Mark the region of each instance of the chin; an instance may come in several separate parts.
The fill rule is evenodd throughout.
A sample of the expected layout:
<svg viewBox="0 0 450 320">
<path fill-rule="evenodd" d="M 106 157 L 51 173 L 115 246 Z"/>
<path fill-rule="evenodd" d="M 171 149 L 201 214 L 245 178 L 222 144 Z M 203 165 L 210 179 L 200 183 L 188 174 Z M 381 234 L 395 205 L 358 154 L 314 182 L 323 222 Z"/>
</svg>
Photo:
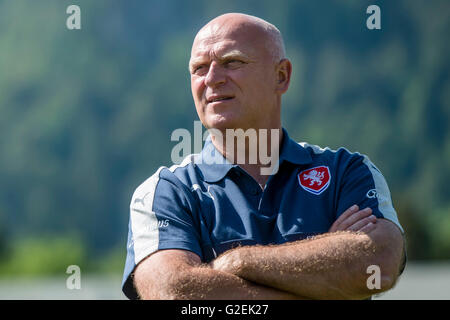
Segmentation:
<svg viewBox="0 0 450 320">
<path fill-rule="evenodd" d="M 227 117 L 226 115 L 216 114 L 214 115 L 210 115 L 207 119 L 206 124 L 205 122 L 205 127 L 209 129 L 216 129 L 225 132 L 226 129 L 232 129 L 239 128 L 239 124 L 238 123 L 234 117 Z"/>
<path fill-rule="evenodd" d="M 221 131 L 223 135 L 225 135 L 227 129 L 234 129 L 234 128 L 225 122 L 216 122 L 214 123 L 208 124 L 208 126 L 206 128 L 209 130 L 213 129 Z"/>
</svg>

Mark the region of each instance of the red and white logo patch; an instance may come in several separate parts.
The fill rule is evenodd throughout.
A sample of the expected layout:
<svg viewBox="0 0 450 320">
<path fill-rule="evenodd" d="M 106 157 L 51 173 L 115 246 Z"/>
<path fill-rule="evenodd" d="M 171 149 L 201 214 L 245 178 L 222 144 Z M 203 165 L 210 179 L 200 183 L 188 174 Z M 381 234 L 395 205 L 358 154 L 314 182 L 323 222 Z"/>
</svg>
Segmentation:
<svg viewBox="0 0 450 320">
<path fill-rule="evenodd" d="M 312 168 L 303 171 L 298 174 L 298 180 L 301 187 L 307 191 L 312 193 L 318 195 L 328 188 L 330 183 L 331 177 L 329 169 L 327 166 L 320 166 Z"/>
</svg>

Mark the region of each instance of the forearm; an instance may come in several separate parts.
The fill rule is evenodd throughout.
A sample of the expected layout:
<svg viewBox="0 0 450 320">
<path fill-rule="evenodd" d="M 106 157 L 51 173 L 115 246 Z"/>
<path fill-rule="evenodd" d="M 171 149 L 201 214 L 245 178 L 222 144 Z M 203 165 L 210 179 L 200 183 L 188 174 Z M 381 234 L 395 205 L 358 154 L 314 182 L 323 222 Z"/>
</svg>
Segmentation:
<svg viewBox="0 0 450 320">
<path fill-rule="evenodd" d="M 247 300 L 251 299 L 272 300 L 300 299 L 300 297 L 288 292 L 248 281 L 230 273 L 214 270 L 209 267 L 204 266 L 190 269 L 180 273 L 176 278 L 174 283 L 171 286 L 171 296 L 177 299 L 224 299 Z"/>
<path fill-rule="evenodd" d="M 392 258 L 385 256 L 389 253 L 374 245 L 374 241 L 368 235 L 345 232 L 326 234 L 310 240 L 299 241 L 285 245 L 271 246 L 254 246 L 237 248 L 234 252 L 229 252 L 229 260 L 239 261 L 239 263 L 227 263 L 227 265 L 237 265 L 231 272 L 250 281 L 288 291 L 301 296 L 313 299 L 362 299 L 379 292 L 387 290 L 392 284 L 391 278 L 385 276 L 384 269 L 386 264 L 384 261 Z M 367 286 L 367 280 L 369 276 L 366 272 L 369 265 L 379 265 L 382 272 L 381 277 L 381 290 L 370 290 Z"/>
<path fill-rule="evenodd" d="M 201 263 L 199 258 L 188 252 L 178 252 L 174 253 L 167 250 L 161 252 L 147 260 L 138 265 L 134 274 L 134 284 L 141 299 L 253 299 L 299 299 L 294 294 L 248 281 L 230 273 L 214 270 L 208 265 Z M 159 267 L 164 264 L 163 268 Z"/>
<path fill-rule="evenodd" d="M 253 281 L 316 299 L 364 298 L 367 275 L 365 271 L 370 264 L 370 249 L 367 244 L 352 235 L 342 234 L 331 236 L 326 236 L 316 239 L 300 242 L 286 246 L 253 248 L 247 252 L 248 261 L 244 263 L 239 277 Z"/>
</svg>

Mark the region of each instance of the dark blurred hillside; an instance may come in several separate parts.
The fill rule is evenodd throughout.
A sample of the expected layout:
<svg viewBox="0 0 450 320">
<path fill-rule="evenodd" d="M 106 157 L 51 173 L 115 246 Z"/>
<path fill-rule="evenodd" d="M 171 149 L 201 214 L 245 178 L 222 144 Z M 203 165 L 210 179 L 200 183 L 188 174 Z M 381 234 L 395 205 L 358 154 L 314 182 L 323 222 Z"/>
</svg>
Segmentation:
<svg viewBox="0 0 450 320">
<path fill-rule="evenodd" d="M 450 135 L 450 54 L 448 36 L 450 29 L 450 3 L 444 0 L 420 1 L 241 1 L 213 2 L 204 0 L 188 1 L 7 1 L 0 1 L 0 260 L 13 261 L 33 243 L 38 253 L 56 240 L 67 244 L 66 249 L 51 249 L 63 260 L 64 252 L 76 248 L 69 260 L 92 261 L 108 252 L 107 261 L 114 261 L 114 248 L 121 258 L 125 250 L 128 220 L 128 206 L 133 190 L 161 165 L 171 165 L 170 154 L 175 142 L 170 141 L 170 133 L 179 127 L 193 131 L 193 121 L 197 119 L 191 95 L 187 68 L 192 40 L 200 27 L 215 16 L 227 12 L 243 12 L 261 17 L 278 26 L 284 36 L 288 55 L 294 66 L 292 84 L 283 102 L 283 121 L 291 136 L 297 140 L 334 148 L 341 146 L 367 154 L 386 176 L 401 221 L 407 233 L 409 257 L 413 259 L 450 259 L 450 253 Z M 77 3 L 81 8 L 82 30 L 66 29 L 66 7 Z M 372 3 L 381 7 L 382 30 L 368 30 L 366 9 Z M 12 262 L 4 270 L 17 268 Z"/>
</svg>

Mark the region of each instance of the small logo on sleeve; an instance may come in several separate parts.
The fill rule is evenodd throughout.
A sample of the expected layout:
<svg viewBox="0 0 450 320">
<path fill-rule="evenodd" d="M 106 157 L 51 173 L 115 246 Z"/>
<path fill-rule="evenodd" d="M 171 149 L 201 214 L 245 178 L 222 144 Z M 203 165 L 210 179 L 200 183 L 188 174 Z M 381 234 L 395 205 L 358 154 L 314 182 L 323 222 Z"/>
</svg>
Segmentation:
<svg viewBox="0 0 450 320">
<path fill-rule="evenodd" d="M 376 198 L 378 197 L 378 193 L 377 193 L 376 189 L 372 189 L 368 191 L 366 195 L 367 198 Z"/>
<path fill-rule="evenodd" d="M 329 169 L 327 166 L 320 166 L 309 169 L 303 171 L 298 174 L 298 180 L 301 187 L 307 191 L 316 195 L 320 194 L 327 189 L 330 183 L 331 177 Z"/>
<path fill-rule="evenodd" d="M 169 220 L 165 219 L 167 220 L 158 220 L 158 227 L 161 228 L 165 228 L 169 226 Z"/>
</svg>

